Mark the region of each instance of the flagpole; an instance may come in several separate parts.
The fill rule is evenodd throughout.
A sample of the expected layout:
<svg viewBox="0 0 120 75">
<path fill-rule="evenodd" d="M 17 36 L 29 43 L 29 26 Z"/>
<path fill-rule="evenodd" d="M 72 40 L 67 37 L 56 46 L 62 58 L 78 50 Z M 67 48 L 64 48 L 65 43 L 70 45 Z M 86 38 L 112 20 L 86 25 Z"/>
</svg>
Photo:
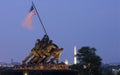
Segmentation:
<svg viewBox="0 0 120 75">
<path fill-rule="evenodd" d="M 35 10 L 39 20 L 41 24 L 46 35 L 47 35 L 47 32 L 44 26 L 39 14 L 32 0 L 32 4 Z"/>
</svg>

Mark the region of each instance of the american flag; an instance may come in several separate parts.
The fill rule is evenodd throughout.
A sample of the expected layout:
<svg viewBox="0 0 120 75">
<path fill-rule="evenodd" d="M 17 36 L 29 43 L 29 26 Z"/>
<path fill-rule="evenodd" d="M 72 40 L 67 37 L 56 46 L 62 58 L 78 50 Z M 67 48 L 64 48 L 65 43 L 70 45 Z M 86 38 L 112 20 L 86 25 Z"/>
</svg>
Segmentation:
<svg viewBox="0 0 120 75">
<path fill-rule="evenodd" d="M 32 27 L 32 21 L 33 17 L 35 14 L 36 13 L 34 8 L 35 7 L 31 6 L 30 10 L 26 18 L 25 19 L 23 24 L 26 28 L 31 29 Z"/>
</svg>

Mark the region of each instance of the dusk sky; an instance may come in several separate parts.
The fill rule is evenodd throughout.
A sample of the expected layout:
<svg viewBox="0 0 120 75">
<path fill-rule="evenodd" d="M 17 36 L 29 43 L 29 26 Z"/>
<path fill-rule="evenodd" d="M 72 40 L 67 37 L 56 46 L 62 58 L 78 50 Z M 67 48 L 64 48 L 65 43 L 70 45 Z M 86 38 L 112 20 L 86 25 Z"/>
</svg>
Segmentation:
<svg viewBox="0 0 120 75">
<path fill-rule="evenodd" d="M 97 49 L 96 53 L 103 59 L 102 61 L 103 63 L 120 62 L 120 0 L 33 0 L 37 9 L 40 15 L 44 25 L 50 38 L 56 44 L 61 48 L 64 48 L 64 51 L 61 56 L 60 61 L 64 61 L 67 59 L 71 65 L 73 62 L 73 46 L 76 45 L 78 50 L 79 49 L 84 46 L 86 46 L 93 47 Z M 32 0 L 0 0 L 0 62 L 11 62 L 11 59 L 18 62 L 22 62 L 23 59 L 29 54 L 31 50 L 34 46 L 37 38 L 42 39 L 43 35 L 45 34 L 39 21 L 37 15 L 34 15 L 33 20 L 32 28 L 33 29 L 29 30 L 23 27 L 23 22 L 27 15 L 31 6 L 31 2 Z"/>
</svg>

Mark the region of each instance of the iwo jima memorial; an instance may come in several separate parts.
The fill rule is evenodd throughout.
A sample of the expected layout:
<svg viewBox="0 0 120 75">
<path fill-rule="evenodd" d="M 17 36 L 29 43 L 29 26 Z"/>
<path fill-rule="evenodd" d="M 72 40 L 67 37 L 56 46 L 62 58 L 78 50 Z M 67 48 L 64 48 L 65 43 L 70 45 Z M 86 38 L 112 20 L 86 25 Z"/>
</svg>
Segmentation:
<svg viewBox="0 0 120 75">
<path fill-rule="evenodd" d="M 71 75 L 76 75 L 78 74 L 77 71 L 74 71 L 69 68 L 69 65 L 68 65 L 63 62 L 59 62 L 60 57 L 61 53 L 65 50 L 63 48 L 59 48 L 50 38 L 49 40 L 49 37 L 42 22 L 40 17 L 35 6 L 33 2 L 32 3 L 31 11 L 32 10 L 34 9 L 42 26 L 45 33 L 45 34 L 42 39 L 37 39 L 35 45 L 27 57 L 23 60 L 21 65 L 14 65 L 14 66 L 4 70 L 0 70 L 0 75 L 68 75 L 66 74 Z"/>
</svg>

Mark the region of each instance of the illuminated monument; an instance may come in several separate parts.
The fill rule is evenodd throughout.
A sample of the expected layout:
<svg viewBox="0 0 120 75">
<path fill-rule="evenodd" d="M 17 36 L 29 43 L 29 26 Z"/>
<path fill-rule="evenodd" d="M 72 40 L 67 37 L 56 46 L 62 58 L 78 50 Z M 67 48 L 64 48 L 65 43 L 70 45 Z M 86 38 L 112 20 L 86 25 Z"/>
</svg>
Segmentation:
<svg viewBox="0 0 120 75">
<path fill-rule="evenodd" d="M 31 50 L 31 51 L 27 57 L 22 61 L 22 65 L 20 66 L 16 66 L 15 65 L 14 70 L 27 70 L 25 69 L 30 70 L 69 70 L 69 69 L 68 65 L 63 62 L 59 62 L 62 51 L 63 53 L 63 48 L 59 48 L 53 41 L 49 39 L 48 35 L 43 35 L 45 36 L 41 39 L 43 40 L 37 39 L 35 45 Z"/>
<path fill-rule="evenodd" d="M 23 60 L 21 65 L 15 65 L 14 67 L 5 69 L 6 70 L 0 70 L 0 75 L 75 75 L 79 74 L 77 72 L 70 69 L 67 61 L 66 63 L 63 62 L 59 62 L 61 54 L 64 50 L 63 48 L 58 48 L 60 47 L 56 45 L 53 41 L 53 40 L 50 39 L 46 31 L 44 26 L 38 13 L 33 2 L 32 1 L 32 5 L 35 10 L 41 24 L 45 33 L 45 34 L 42 39 L 37 39 L 35 45 L 31 50 L 31 52 L 27 55 L 26 56 Z"/>
<path fill-rule="evenodd" d="M 42 39 L 37 39 L 35 45 L 31 50 L 31 51 L 27 57 L 22 61 L 22 65 L 20 66 L 16 66 L 15 65 L 14 70 L 27 70 L 25 69 L 30 70 L 69 70 L 68 64 L 67 66 L 64 62 L 59 62 L 61 54 L 64 50 L 62 49 L 64 48 L 58 48 L 60 47 L 56 45 L 53 41 L 53 40 L 50 39 L 43 24 L 41 19 L 33 2 L 32 3 L 32 7 L 30 11 L 36 10 L 35 11 L 36 13 L 40 22 L 45 33 L 45 34 Z"/>
<path fill-rule="evenodd" d="M 76 58 L 77 51 L 76 53 L 77 50 L 75 45 L 74 48 L 74 64 L 77 64 L 77 56 Z"/>
</svg>

